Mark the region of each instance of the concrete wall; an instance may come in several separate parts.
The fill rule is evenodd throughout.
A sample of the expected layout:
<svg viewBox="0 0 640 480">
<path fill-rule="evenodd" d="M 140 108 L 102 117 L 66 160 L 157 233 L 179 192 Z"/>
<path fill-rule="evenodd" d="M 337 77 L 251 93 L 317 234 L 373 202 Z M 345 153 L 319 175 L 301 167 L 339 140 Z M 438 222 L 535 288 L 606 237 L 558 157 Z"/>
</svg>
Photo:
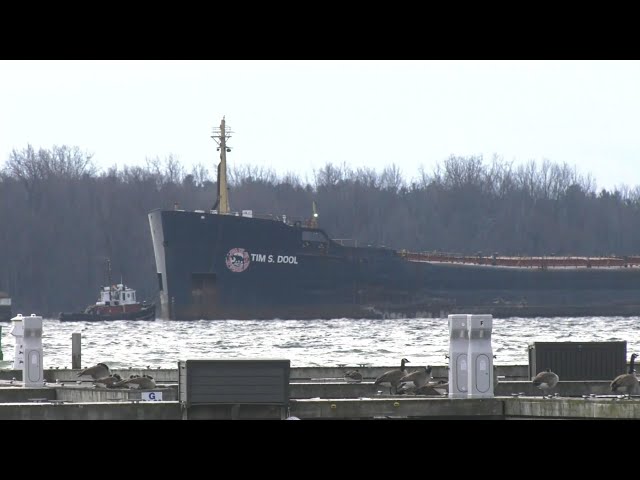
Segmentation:
<svg viewBox="0 0 640 480">
<path fill-rule="evenodd" d="M 60 387 L 55 389 L 56 395 L 56 400 L 75 403 L 90 402 L 130 401 L 141 400 L 142 392 L 136 389 L 110 389 L 102 388 L 68 387 Z M 154 388 L 156 389 L 146 391 L 161 392 L 163 401 L 177 401 L 177 388 Z"/>
<path fill-rule="evenodd" d="M 259 405 L 243 406 L 222 405 L 200 406 L 187 411 L 177 402 L 133 402 L 124 400 L 107 402 L 62 403 L 42 402 L 0 403 L 0 420 L 146 420 L 213 419 L 281 419 L 287 414 L 303 419 L 364 419 L 387 418 L 444 419 L 516 419 L 521 418 L 536 419 L 540 418 L 613 419 L 640 419 L 640 402 L 638 398 L 628 399 L 612 398 L 558 398 L 546 399 L 527 397 L 499 397 L 488 399 L 456 399 L 416 397 L 389 397 L 362 399 L 299 399 L 290 401 L 289 412 L 277 406 L 263 406 Z M 11 396 L 17 393 L 42 397 L 54 389 L 5 389 L 0 390 L 12 390 Z"/>
<path fill-rule="evenodd" d="M 521 398 L 509 398 L 504 400 L 504 413 L 506 418 L 561 418 L 566 419 L 570 418 L 579 419 L 640 419 L 640 402 L 637 398 L 629 400 L 624 399 L 576 398 L 533 399 Z"/>
<path fill-rule="evenodd" d="M 480 399 L 412 398 L 408 397 L 403 399 L 369 399 L 365 400 L 345 399 L 323 400 L 292 400 L 290 407 L 291 415 L 304 419 L 347 419 L 370 418 L 453 418 L 500 419 L 504 416 L 503 401 L 498 399 Z"/>
<path fill-rule="evenodd" d="M 187 409 L 183 410 L 183 414 L 182 418 L 186 420 L 230 420 L 234 419 L 245 420 L 257 419 L 262 420 L 281 420 L 287 417 L 287 409 L 280 406 L 272 405 L 194 405 Z"/>
<path fill-rule="evenodd" d="M 138 403 L 98 403 L 64 404 L 37 403 L 29 404 L 0 404 L 0 420 L 177 420 L 181 419 L 181 406 L 176 402 L 142 402 Z"/>
<path fill-rule="evenodd" d="M 6 387 L 0 388 L 0 403 L 24 403 L 45 400 L 56 400 L 57 397 L 55 389 L 49 388 L 26 388 L 19 386 L 21 387 Z"/>
</svg>

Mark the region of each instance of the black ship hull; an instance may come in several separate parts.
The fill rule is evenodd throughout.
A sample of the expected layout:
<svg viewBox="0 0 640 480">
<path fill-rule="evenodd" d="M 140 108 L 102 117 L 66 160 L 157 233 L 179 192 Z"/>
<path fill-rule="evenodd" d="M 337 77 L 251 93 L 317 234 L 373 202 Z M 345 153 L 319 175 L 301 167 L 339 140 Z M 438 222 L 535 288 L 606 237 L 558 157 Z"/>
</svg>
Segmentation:
<svg viewBox="0 0 640 480">
<path fill-rule="evenodd" d="M 156 316 L 156 309 L 154 304 L 133 312 L 123 312 L 116 314 L 104 314 L 79 312 L 69 313 L 63 312 L 59 314 L 59 321 L 104 321 L 127 320 L 155 320 Z"/>
<path fill-rule="evenodd" d="M 496 317 L 573 316 L 623 316 L 640 315 L 640 267 L 576 268 L 540 268 L 467 264 L 411 260 L 399 252 L 388 248 L 343 246 L 329 239 L 323 231 L 273 220 L 175 210 L 154 210 L 149 216 L 159 284 L 160 308 L 158 318 L 182 320 L 201 319 L 275 319 L 429 317 L 457 313 L 488 313 Z"/>
<path fill-rule="evenodd" d="M 11 298 L 4 292 L 0 292 L 0 322 L 10 321 L 12 317 L 12 311 Z"/>
</svg>

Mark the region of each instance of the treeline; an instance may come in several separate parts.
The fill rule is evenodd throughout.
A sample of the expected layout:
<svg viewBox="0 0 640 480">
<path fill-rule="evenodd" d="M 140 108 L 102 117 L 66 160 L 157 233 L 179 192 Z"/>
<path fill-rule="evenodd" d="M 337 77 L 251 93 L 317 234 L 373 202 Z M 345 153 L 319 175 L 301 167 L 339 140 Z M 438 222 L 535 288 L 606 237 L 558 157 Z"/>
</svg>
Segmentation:
<svg viewBox="0 0 640 480">
<path fill-rule="evenodd" d="M 291 219 L 310 218 L 313 200 L 317 203 L 320 225 L 334 238 L 348 239 L 361 245 L 374 244 L 413 251 L 443 251 L 459 253 L 618 255 L 640 254 L 640 187 L 597 191 L 594 179 L 565 164 L 547 162 L 514 165 L 497 158 L 487 162 L 480 157 L 449 157 L 430 171 L 422 169 L 410 181 L 396 164 L 380 171 L 328 163 L 303 182 L 295 173 L 279 175 L 271 169 L 253 166 L 230 167 L 230 200 L 233 211 L 251 209 L 256 214 L 286 215 Z M 155 300 L 158 288 L 147 214 L 157 208 L 211 209 L 215 201 L 216 183 L 210 172 L 216 169 L 199 165 L 187 171 L 175 157 L 148 159 L 145 166 L 98 170 L 89 155 L 74 147 L 63 146 L 37 150 L 30 146 L 20 151 L 13 151 L 0 172 L 0 289 L 13 296 L 14 312 L 56 315 L 59 311 L 80 309 L 96 300 L 99 286 L 106 283 L 106 259 L 111 258 L 113 281 L 123 280 L 137 290 L 140 299 Z"/>
</svg>

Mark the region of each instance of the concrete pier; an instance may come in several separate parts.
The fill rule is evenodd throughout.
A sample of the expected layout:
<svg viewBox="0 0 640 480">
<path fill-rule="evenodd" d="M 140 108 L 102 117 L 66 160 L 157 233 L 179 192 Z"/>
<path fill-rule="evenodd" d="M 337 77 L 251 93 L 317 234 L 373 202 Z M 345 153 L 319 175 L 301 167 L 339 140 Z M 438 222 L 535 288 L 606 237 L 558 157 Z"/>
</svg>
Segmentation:
<svg viewBox="0 0 640 480">
<path fill-rule="evenodd" d="M 157 383 L 178 383 L 178 373 L 177 368 L 169 369 L 155 369 L 133 368 L 131 369 L 114 369 L 110 371 L 114 374 L 118 374 L 124 379 L 128 378 L 132 375 L 137 375 L 141 376 L 145 374 L 152 376 Z M 91 383 L 87 377 L 81 378 L 77 376 L 83 369 L 44 369 L 44 380 L 49 383 L 62 382 L 68 383 L 80 381 Z M 0 381 L 14 379 L 17 381 L 22 381 L 22 370 L 0 370 Z"/>
<path fill-rule="evenodd" d="M 24 388 L 20 386 L 12 386 L 0 383 L 0 404 L 7 403 L 42 401 L 54 400 L 59 402 L 74 403 L 120 401 L 141 401 L 143 392 L 149 390 L 127 389 L 118 389 L 96 388 L 91 385 L 78 386 L 74 385 L 68 386 L 57 386 L 53 384 L 39 388 Z M 161 394 L 163 401 L 177 401 L 177 385 L 172 387 L 164 387 L 160 386 L 151 390 L 157 394 Z"/>
<path fill-rule="evenodd" d="M 394 398 L 344 399 L 318 399 L 292 400 L 290 409 L 291 414 L 302 419 L 360 419 L 393 418 L 449 419 L 453 418 L 464 419 L 468 418 L 481 419 L 504 419 L 504 408 L 503 401 L 499 399 L 466 399 L 399 397 Z"/>
<path fill-rule="evenodd" d="M 42 403 L 10 403 L 0 404 L 0 420 L 179 420 L 181 416 L 181 408 L 179 402 L 148 402 L 144 404 L 139 403 L 97 402 L 69 404 L 65 403 L 60 404 L 40 402 Z"/>
<path fill-rule="evenodd" d="M 381 399 L 319 399 L 291 400 L 291 414 L 302 419 L 374 419 L 378 418 L 399 419 L 557 419 L 640 419 L 640 398 L 625 399 L 615 398 L 565 398 L 559 397 L 548 399 L 525 397 L 496 397 L 492 399 L 462 399 L 411 397 L 397 398 Z"/>
<path fill-rule="evenodd" d="M 533 418 L 540 419 L 640 419 L 640 398 L 624 399 L 611 397 L 607 398 L 555 398 L 551 399 L 509 398 L 503 400 L 504 410 L 504 418 L 509 419 L 529 419 Z"/>
<path fill-rule="evenodd" d="M 497 369 L 509 380 L 502 380 L 495 387 L 496 397 L 480 399 L 451 399 L 444 396 L 390 395 L 388 389 L 375 385 L 372 378 L 394 367 L 358 367 L 365 379 L 362 383 L 346 383 L 342 376 L 347 367 L 291 368 L 289 388 L 289 414 L 304 419 L 529 419 L 640 419 L 640 397 L 628 399 L 611 394 L 609 381 L 560 381 L 552 393 L 558 393 L 557 397 L 543 399 L 542 394 L 529 379 L 521 379 L 527 370 L 527 366 L 508 366 Z M 199 406 L 186 413 L 185 406 L 178 402 L 178 369 L 129 369 L 113 370 L 124 378 L 134 375 L 152 375 L 158 385 L 152 391 L 162 395 L 162 401 L 146 401 L 145 391 L 134 389 L 116 389 L 96 388 L 91 381 L 78 379 L 78 369 L 49 369 L 44 371 L 45 381 L 41 387 L 25 388 L 21 384 L 21 370 L 0 370 L 0 419 L 278 419 L 282 417 L 278 409 L 269 406 L 220 404 Z M 443 367 L 435 367 L 434 372 L 437 379 L 447 370 Z"/>
<path fill-rule="evenodd" d="M 299 399 L 290 401 L 290 414 L 303 420 L 344 419 L 498 419 L 640 419 L 640 399 L 597 398 L 561 398 L 545 399 L 526 397 L 496 397 L 492 399 L 406 398 L 357 399 Z M 149 402 L 127 401 L 61 403 L 51 399 L 24 403 L 0 403 L 0 420 L 117 420 L 121 419 L 160 420 L 164 419 L 177 420 L 184 418 L 182 405 L 176 401 Z M 262 411 L 256 406 L 234 410 L 232 405 L 217 405 L 207 409 L 202 408 L 190 415 L 190 419 L 252 419 L 281 418 L 275 408 L 264 407 Z"/>
</svg>

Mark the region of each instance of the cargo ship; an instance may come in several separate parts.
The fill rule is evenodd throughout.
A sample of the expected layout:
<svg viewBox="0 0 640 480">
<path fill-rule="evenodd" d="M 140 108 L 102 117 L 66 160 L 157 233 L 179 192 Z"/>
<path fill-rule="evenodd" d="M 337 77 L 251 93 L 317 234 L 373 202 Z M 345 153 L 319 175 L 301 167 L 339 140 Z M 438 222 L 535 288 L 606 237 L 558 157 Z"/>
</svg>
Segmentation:
<svg viewBox="0 0 640 480">
<path fill-rule="evenodd" d="M 149 212 L 149 219 L 158 278 L 159 300 L 158 318 L 181 320 L 208 319 L 298 319 L 440 317 L 453 313 L 488 313 L 496 317 L 611 316 L 640 316 L 640 257 L 538 257 L 472 256 L 405 251 L 382 247 L 348 245 L 333 239 L 318 225 L 316 211 L 307 221 L 294 221 L 283 216 L 260 218 L 251 211 L 232 212 L 229 207 L 226 171 L 227 140 L 231 137 L 223 119 L 213 136 L 221 153 L 218 168 L 217 197 L 213 209 L 192 211 L 159 209 Z"/>
<path fill-rule="evenodd" d="M 9 295 L 5 292 L 0 291 L 0 321 L 9 321 L 12 317 L 12 301 Z"/>
</svg>

